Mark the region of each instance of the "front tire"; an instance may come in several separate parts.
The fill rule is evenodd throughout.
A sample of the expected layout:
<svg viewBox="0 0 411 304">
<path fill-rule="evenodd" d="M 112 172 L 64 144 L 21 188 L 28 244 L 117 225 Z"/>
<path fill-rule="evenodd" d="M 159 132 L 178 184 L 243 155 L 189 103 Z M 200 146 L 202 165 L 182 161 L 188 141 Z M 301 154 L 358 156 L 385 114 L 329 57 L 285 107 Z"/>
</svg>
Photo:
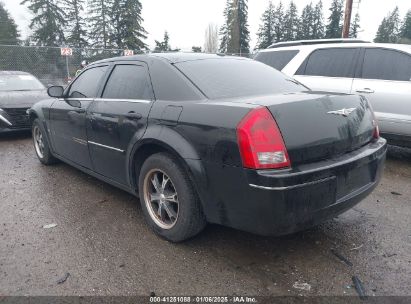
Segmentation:
<svg viewBox="0 0 411 304">
<path fill-rule="evenodd" d="M 45 165 L 50 165 L 56 163 L 56 158 L 52 155 L 47 137 L 39 119 L 37 118 L 36 118 L 33 123 L 32 128 L 32 134 L 34 146 L 36 153 L 37 156 L 41 163 Z"/>
<path fill-rule="evenodd" d="M 159 153 L 151 156 L 145 161 L 141 169 L 139 179 L 139 193 L 141 205 L 147 222 L 153 231 L 160 236 L 172 242 L 180 242 L 188 239 L 196 235 L 204 229 L 206 221 L 202 212 L 200 200 L 191 182 L 185 169 L 182 167 L 177 159 L 166 153 Z"/>
</svg>

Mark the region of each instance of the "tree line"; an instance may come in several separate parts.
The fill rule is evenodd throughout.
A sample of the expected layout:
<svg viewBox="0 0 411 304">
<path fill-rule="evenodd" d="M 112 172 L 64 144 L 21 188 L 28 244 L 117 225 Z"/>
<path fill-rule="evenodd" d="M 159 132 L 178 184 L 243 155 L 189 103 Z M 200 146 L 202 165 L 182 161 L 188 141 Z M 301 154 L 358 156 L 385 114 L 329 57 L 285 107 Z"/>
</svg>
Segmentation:
<svg viewBox="0 0 411 304">
<path fill-rule="evenodd" d="M 42 0 L 23 0 L 20 5 L 26 5 L 33 15 L 29 26 L 33 33 L 24 43 L 40 46 L 62 46 L 67 45 L 78 48 L 91 47 L 142 50 L 148 49 L 144 41 L 147 37 L 147 33 L 142 24 L 142 3 L 138 0 L 87 0 Z M 20 36 L 16 24 L 0 2 L 0 12 L 2 29 L 0 33 L 0 42 L 7 44 L 18 44 Z M 8 31 L 3 25 L 5 24 L 13 31 Z M 3 30 L 8 32 L 8 36 L 3 34 Z"/>
<path fill-rule="evenodd" d="M 42 46 L 62 46 L 66 45 L 79 48 L 89 47 L 104 48 L 129 49 L 145 51 L 149 48 L 145 42 L 148 34 L 143 25 L 141 0 L 22 0 L 21 4 L 26 5 L 33 15 L 30 25 L 32 33 L 26 44 Z M 284 41 L 336 38 L 341 38 L 344 18 L 344 0 L 332 0 L 327 19 L 324 17 L 322 0 L 315 3 L 311 2 L 299 12 L 296 3 L 292 1 L 286 6 L 280 0 L 276 6 L 270 1 L 261 18 L 255 49 L 261 49 L 269 47 L 273 43 Z M 210 52 L 216 52 L 242 54 L 250 53 L 250 34 L 248 20 L 248 0 L 226 0 L 223 25 L 218 30 L 216 26 L 211 24 L 207 29 L 204 50 Z M 374 42 L 405 43 L 411 43 L 411 9 L 406 15 L 404 20 L 400 20 L 399 8 L 397 7 L 382 20 L 375 38 Z M 20 35 L 16 23 L 0 2 L 0 44 L 21 44 Z M 169 41 L 169 33 L 165 32 L 162 42 L 155 40 L 155 51 L 175 51 L 180 50 L 171 48 Z M 350 37 L 356 38 L 360 29 L 360 17 L 358 13 L 353 17 L 350 29 Z M 193 46 L 192 50 L 196 52 L 202 51 L 201 47 Z"/>
</svg>

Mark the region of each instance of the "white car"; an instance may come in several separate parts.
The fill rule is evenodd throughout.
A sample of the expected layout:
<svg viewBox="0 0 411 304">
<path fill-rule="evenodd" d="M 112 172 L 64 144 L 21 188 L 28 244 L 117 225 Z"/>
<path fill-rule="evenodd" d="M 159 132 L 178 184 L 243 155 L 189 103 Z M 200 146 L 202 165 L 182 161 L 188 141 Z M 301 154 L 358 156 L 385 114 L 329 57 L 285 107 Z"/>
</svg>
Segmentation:
<svg viewBox="0 0 411 304">
<path fill-rule="evenodd" d="M 267 64 L 294 78 L 313 90 L 358 94 L 364 95 L 371 103 L 378 119 L 381 133 L 392 144 L 400 146 L 411 147 L 411 45 L 367 43 L 349 39 L 298 41 L 278 43 L 265 50 L 258 51 L 254 59 Z"/>
</svg>

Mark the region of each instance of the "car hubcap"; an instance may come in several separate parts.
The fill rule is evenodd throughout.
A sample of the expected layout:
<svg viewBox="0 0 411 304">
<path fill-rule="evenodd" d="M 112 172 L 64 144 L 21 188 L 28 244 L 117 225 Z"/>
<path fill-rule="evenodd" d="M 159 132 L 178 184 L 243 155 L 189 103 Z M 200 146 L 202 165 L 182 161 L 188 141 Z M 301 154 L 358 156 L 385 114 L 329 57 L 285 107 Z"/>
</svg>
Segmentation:
<svg viewBox="0 0 411 304">
<path fill-rule="evenodd" d="M 162 170 L 155 169 L 148 172 L 145 178 L 143 187 L 145 204 L 152 220 L 160 227 L 164 229 L 171 229 L 175 224 L 177 220 L 179 211 L 179 204 L 177 192 L 172 181 Z"/>
<path fill-rule="evenodd" d="M 38 126 L 36 126 L 34 127 L 33 138 L 35 147 L 37 155 L 41 158 L 43 158 L 44 154 L 44 143 L 43 136 Z"/>
</svg>

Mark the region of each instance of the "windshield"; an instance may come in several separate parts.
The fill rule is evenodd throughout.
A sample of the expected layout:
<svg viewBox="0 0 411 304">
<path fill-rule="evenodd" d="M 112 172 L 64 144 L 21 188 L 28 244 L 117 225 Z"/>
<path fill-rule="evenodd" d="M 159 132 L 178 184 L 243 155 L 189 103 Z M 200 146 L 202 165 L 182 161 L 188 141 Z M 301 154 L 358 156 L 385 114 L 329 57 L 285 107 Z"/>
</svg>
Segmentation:
<svg viewBox="0 0 411 304">
<path fill-rule="evenodd" d="M 308 89 L 296 81 L 271 67 L 257 61 L 231 58 L 224 59 L 211 59 L 192 61 L 177 63 L 176 66 L 209 98 L 213 99 L 265 95 L 294 92 L 307 91 Z"/>
<path fill-rule="evenodd" d="M 39 90 L 43 90 L 45 89 L 41 82 L 31 75 L 0 75 L 0 91 L 24 91 Z"/>
</svg>

